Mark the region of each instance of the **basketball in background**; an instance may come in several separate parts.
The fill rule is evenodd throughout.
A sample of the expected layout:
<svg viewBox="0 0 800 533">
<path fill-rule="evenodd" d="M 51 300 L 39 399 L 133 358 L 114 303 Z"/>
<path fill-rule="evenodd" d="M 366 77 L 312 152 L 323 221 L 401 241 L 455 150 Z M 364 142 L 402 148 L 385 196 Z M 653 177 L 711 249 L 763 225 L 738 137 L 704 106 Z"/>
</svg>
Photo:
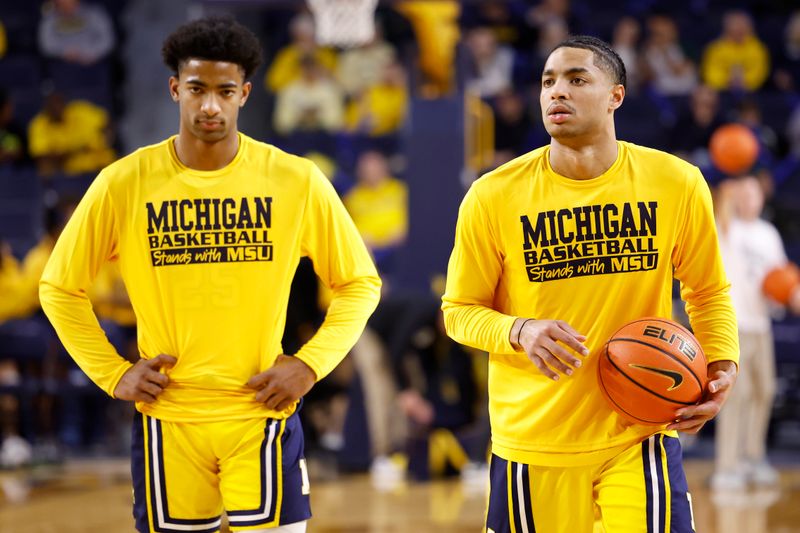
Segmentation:
<svg viewBox="0 0 800 533">
<path fill-rule="evenodd" d="M 711 160 L 718 169 L 728 174 L 739 174 L 750 170 L 754 164 L 759 154 L 759 142 L 751 130 L 742 124 L 726 124 L 716 129 L 710 140 L 709 149 Z"/>
<path fill-rule="evenodd" d="M 687 330 L 676 322 L 661 318 L 645 318 L 631 322 L 619 329 L 608 341 L 600 356 L 598 375 L 600 387 L 612 407 L 620 414 L 633 423 L 652 425 L 661 425 L 675 421 L 675 412 L 680 408 L 698 403 L 702 396 L 707 383 L 707 363 L 703 352 L 696 338 Z"/>
<path fill-rule="evenodd" d="M 768 297 L 778 303 L 785 305 L 789 303 L 792 293 L 800 287 L 800 269 L 795 263 L 787 263 L 787 264 L 773 269 L 767 273 L 762 284 L 762 290 Z"/>
</svg>

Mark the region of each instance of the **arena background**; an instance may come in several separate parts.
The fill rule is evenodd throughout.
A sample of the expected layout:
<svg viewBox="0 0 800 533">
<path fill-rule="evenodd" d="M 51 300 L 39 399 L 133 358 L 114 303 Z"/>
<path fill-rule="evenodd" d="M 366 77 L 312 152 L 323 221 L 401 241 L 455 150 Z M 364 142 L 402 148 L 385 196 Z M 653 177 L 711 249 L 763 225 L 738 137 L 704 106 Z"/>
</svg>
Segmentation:
<svg viewBox="0 0 800 533">
<path fill-rule="evenodd" d="M 307 397 L 303 411 L 313 488 L 311 532 L 480 531 L 485 506 L 488 429 L 485 392 L 486 356 L 449 343 L 437 325 L 436 312 L 459 203 L 469 183 L 483 172 L 547 142 L 538 107 L 538 78 L 546 51 L 567 34 L 588 33 L 613 42 L 629 67 L 630 88 L 616 119 L 618 138 L 675 153 L 699 165 L 715 191 L 730 178 L 712 164 L 707 148 L 711 132 L 726 122 L 745 123 L 761 144 L 758 160 L 748 172 L 756 176 L 768 197 L 764 216 L 779 228 L 789 259 L 800 263 L 800 10 L 790 2 L 768 1 L 551 0 L 379 2 L 375 14 L 381 42 L 345 59 L 345 49 L 313 47 L 313 17 L 300 0 L 111 0 L 43 2 L 33 0 L 0 4 L 0 273 L 0 532 L 131 531 L 128 454 L 131 405 L 109 400 L 86 379 L 61 348 L 39 307 L 35 287 L 54 236 L 98 170 L 115 158 L 176 133 L 179 113 L 166 92 L 169 73 L 159 57 L 163 38 L 180 23 L 205 14 L 231 14 L 261 38 L 266 62 L 252 78 L 253 92 L 238 121 L 241 132 L 314 159 L 334 183 L 370 244 L 388 287 L 382 303 L 356 353 Z M 775 307 L 774 324 L 778 382 L 769 440 L 769 458 L 781 475 L 778 485 L 749 491 L 708 490 L 714 455 L 714 425 L 683 443 L 698 532 L 800 532 L 800 320 Z M 721 35 L 726 17 L 735 8 L 751 17 L 753 31 L 769 52 L 752 84 L 717 87 L 713 65 L 704 64 L 708 46 Z M 302 263 L 293 287 L 284 342 L 287 354 L 297 349 L 321 321 L 326 299 L 308 265 Z M 118 278 L 109 271 L 96 290 L 96 310 L 110 339 L 122 354 L 135 359 L 135 324 Z M 677 79 L 666 80 L 653 51 L 666 40 L 683 66 Z M 41 114 L 63 112 L 67 126 L 56 127 Z M 66 23 L 57 16 L 77 8 Z"/>
</svg>

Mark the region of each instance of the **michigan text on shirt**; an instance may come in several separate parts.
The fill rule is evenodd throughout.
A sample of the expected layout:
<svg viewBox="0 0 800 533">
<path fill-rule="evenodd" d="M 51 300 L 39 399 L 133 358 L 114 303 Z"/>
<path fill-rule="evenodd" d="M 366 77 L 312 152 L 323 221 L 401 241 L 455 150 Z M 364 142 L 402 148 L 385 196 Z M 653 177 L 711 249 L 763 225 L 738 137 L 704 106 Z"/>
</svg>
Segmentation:
<svg viewBox="0 0 800 533">
<path fill-rule="evenodd" d="M 658 264 L 658 253 L 654 238 L 657 234 L 657 201 L 646 202 L 598 204 L 544 211 L 532 217 L 525 215 L 520 216 L 523 244 L 522 251 L 529 282 L 541 282 L 581 276 L 652 270 L 656 269 Z"/>
<path fill-rule="evenodd" d="M 259 261 L 273 261 L 273 244 L 269 236 L 272 220 L 272 197 L 176 199 L 163 201 L 158 204 L 147 202 L 147 232 L 152 264 L 156 267 L 187 264 Z"/>
</svg>

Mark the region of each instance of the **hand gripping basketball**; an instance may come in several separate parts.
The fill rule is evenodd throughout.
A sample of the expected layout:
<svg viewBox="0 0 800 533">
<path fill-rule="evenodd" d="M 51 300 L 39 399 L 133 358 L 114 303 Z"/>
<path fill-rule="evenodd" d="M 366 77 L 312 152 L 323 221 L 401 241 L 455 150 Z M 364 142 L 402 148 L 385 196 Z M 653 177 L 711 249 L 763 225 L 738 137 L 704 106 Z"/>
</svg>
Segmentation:
<svg viewBox="0 0 800 533">
<path fill-rule="evenodd" d="M 632 321 L 615 332 L 608 341 L 600 355 L 598 367 L 598 382 L 601 390 L 612 408 L 625 418 L 634 423 L 649 425 L 663 425 L 675 421 L 677 409 L 697 404 L 702 399 L 707 383 L 707 362 L 699 342 L 690 332 L 674 321 L 657 317 L 649 317 Z"/>
<path fill-rule="evenodd" d="M 516 344 L 523 349 L 530 360 L 546 376 L 556 381 L 560 378 L 559 373 L 569 376 L 574 372 L 573 368 L 578 368 L 582 365 L 582 361 L 567 350 L 565 346 L 584 356 L 589 354 L 588 348 L 582 343 L 586 341 L 586 336 L 579 333 L 566 322 L 559 320 L 541 320 L 527 319 L 522 322 L 515 336 L 513 327 L 511 337 L 518 339 Z"/>
<path fill-rule="evenodd" d="M 736 376 L 736 364 L 729 360 L 708 363 L 698 341 L 690 332 L 674 321 L 655 316 L 636 320 L 625 325 L 612 335 L 600 355 L 598 367 L 598 384 L 610 406 L 631 423 L 658 426 L 669 424 L 667 428 L 692 433 L 699 431 L 705 423 L 716 415 L 725 401 Z"/>
<path fill-rule="evenodd" d="M 677 410 L 677 421 L 671 424 L 666 428 L 693 434 L 698 433 L 707 422 L 712 419 L 719 413 L 736 381 L 737 373 L 737 366 L 731 361 L 726 360 L 713 362 L 708 365 L 708 375 L 713 378 L 708 384 L 702 402 L 697 405 Z"/>
</svg>

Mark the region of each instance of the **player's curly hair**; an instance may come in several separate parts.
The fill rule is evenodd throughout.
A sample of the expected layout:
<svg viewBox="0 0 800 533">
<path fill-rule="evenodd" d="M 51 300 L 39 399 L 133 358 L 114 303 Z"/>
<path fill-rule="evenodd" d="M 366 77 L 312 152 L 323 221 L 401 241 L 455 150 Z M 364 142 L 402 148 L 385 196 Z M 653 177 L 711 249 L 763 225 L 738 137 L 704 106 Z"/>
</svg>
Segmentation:
<svg viewBox="0 0 800 533">
<path fill-rule="evenodd" d="M 627 77 L 625 65 L 620 57 L 605 41 L 591 36 L 583 35 L 571 36 L 557 45 L 552 51 L 556 50 L 563 47 L 578 48 L 589 50 L 593 53 L 595 66 L 607 72 L 615 83 L 626 87 Z"/>
<path fill-rule="evenodd" d="M 222 61 L 237 64 L 243 69 L 245 79 L 249 78 L 262 62 L 261 46 L 257 37 L 248 29 L 229 17 L 206 17 L 186 23 L 175 30 L 164 42 L 162 49 L 162 57 L 166 65 L 177 75 L 182 64 L 190 59 L 198 59 L 214 61 Z"/>
</svg>

